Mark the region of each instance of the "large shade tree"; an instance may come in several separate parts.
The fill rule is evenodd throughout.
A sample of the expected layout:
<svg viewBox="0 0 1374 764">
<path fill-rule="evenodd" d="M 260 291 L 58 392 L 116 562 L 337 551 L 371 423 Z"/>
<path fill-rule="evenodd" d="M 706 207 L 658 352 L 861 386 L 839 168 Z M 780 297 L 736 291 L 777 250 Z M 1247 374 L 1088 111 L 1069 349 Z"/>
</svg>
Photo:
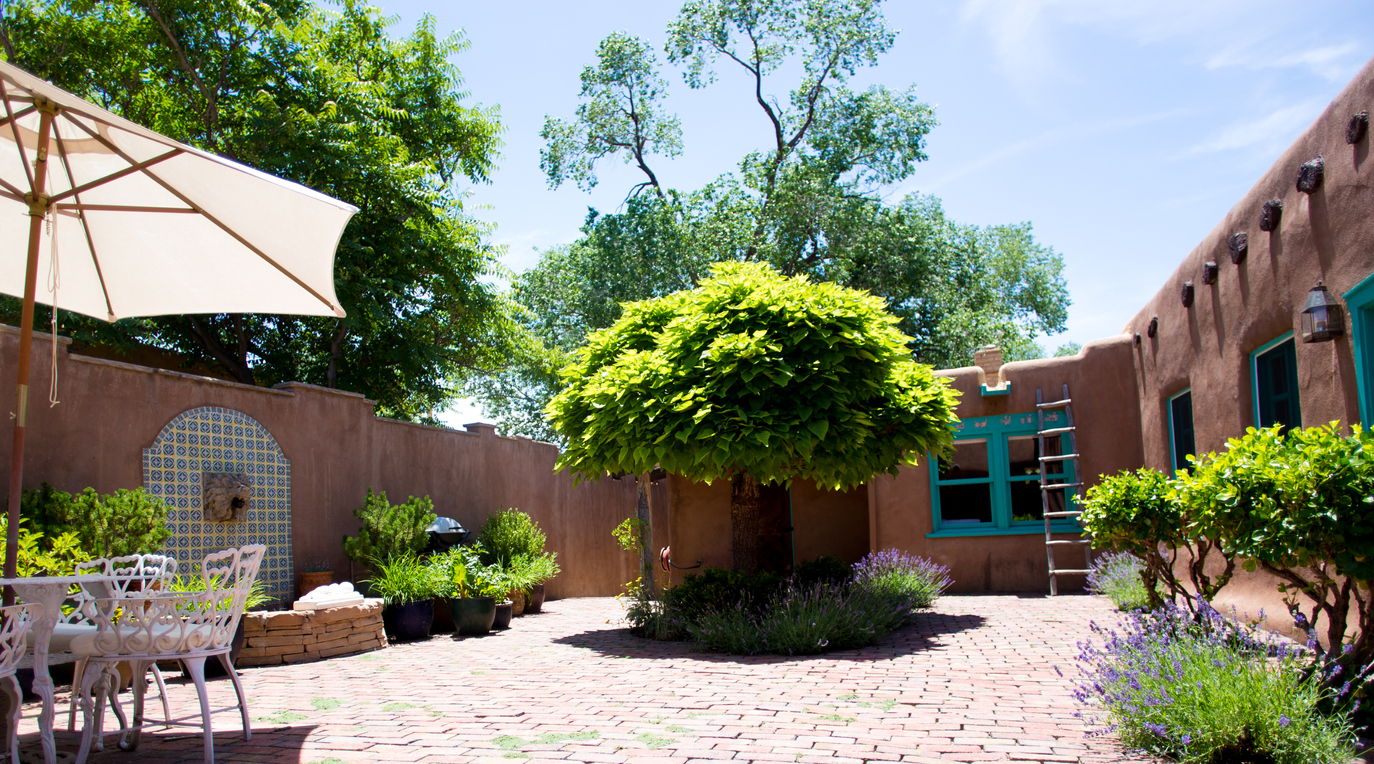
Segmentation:
<svg viewBox="0 0 1374 764">
<path fill-rule="evenodd" d="M 459 182 L 486 182 L 497 154 L 500 127 L 495 110 L 470 105 L 453 58 L 468 46 L 460 35 L 437 36 L 433 19 L 425 16 L 408 35 L 392 35 L 392 19 L 362 0 L 347 0 L 329 11 L 302 0 L 13 0 L 0 4 L 0 53 L 6 60 L 140 124 L 186 143 L 314 188 L 360 207 L 343 235 L 336 258 L 336 288 L 347 318 L 270 315 L 186 315 L 107 323 L 63 314 L 59 329 L 75 338 L 74 349 L 116 350 L 141 361 L 157 353 L 246 384 L 270 385 L 290 379 L 360 392 L 377 401 L 380 414 L 423 420 L 453 397 L 454 382 L 473 369 L 497 367 L 504 360 L 511 332 L 504 298 L 482 278 L 498 271 L 498 250 L 487 241 L 484 227 L 464 212 Z M 0 321 L 17 313 L 15 300 L 0 299 Z"/>
<path fill-rule="evenodd" d="M 764 263 L 721 263 L 694 289 L 626 305 L 622 316 L 609 328 L 595 333 L 561 373 L 566 387 L 548 404 L 549 417 L 567 444 L 558 464 L 592 480 L 606 473 L 646 474 L 656 467 L 698 481 L 732 480 L 732 544 L 735 568 L 753 572 L 759 564 L 760 485 L 804 479 L 830 489 L 846 489 L 951 446 L 957 393 L 929 367 L 912 360 L 905 337 L 881 299 L 860 291 L 781 274 Z"/>
</svg>

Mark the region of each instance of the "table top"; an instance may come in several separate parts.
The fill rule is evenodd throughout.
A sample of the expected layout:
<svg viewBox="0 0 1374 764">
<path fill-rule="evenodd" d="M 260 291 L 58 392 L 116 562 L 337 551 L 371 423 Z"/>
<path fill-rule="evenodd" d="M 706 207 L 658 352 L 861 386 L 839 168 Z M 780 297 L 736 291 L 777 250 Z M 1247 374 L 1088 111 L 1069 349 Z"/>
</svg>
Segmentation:
<svg viewBox="0 0 1374 764">
<path fill-rule="evenodd" d="M 111 577 L 102 574 L 84 574 L 80 575 L 52 576 L 19 577 L 13 578 L 0 578 L 0 586 L 7 585 L 21 586 L 26 585 L 75 584 L 91 583 L 106 580 Z"/>
</svg>

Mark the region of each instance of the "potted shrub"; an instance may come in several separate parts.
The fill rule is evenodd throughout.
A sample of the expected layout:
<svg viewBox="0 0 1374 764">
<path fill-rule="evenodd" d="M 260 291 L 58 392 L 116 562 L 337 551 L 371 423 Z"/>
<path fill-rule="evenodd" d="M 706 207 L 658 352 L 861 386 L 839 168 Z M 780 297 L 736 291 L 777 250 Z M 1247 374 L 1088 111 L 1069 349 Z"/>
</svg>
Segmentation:
<svg viewBox="0 0 1374 764">
<path fill-rule="evenodd" d="M 558 573 L 559 569 L 554 561 L 555 555 L 545 551 L 546 536 L 528 514 L 514 508 L 506 508 L 489 517 L 478 533 L 481 561 L 488 565 L 498 565 L 518 579 L 510 597 L 514 605 L 514 615 L 524 612 L 537 612 L 543 601 L 543 583 Z"/>
<path fill-rule="evenodd" d="M 382 598 L 384 605 L 382 616 L 386 635 L 398 641 L 422 639 L 428 636 L 433 619 L 433 597 L 436 591 L 433 569 L 414 554 L 402 554 L 374 564 L 377 574 L 366 582 L 373 595 Z"/>
<path fill-rule="evenodd" d="M 333 574 L 331 564 L 323 561 L 316 561 L 306 565 L 300 576 L 300 582 L 298 588 L 298 597 L 303 598 L 310 592 L 319 587 L 333 584 Z"/>
<path fill-rule="evenodd" d="M 499 569 L 491 571 L 479 561 L 476 549 L 456 548 L 434 558 L 435 569 L 445 571 L 450 613 L 457 633 L 461 635 L 479 635 L 488 633 L 494 626 L 497 604 L 496 596 L 501 578 Z"/>
</svg>

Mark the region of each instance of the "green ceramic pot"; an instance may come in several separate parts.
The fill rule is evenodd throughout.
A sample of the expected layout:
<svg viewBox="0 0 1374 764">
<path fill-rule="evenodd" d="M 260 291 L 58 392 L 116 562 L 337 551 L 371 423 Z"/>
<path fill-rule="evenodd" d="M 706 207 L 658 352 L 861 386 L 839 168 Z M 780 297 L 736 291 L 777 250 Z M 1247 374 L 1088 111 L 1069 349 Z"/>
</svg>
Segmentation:
<svg viewBox="0 0 1374 764">
<path fill-rule="evenodd" d="M 480 597 L 479 598 L 449 599 L 450 612 L 458 634 L 463 635 L 484 635 L 491 631 L 496 615 L 496 597 Z"/>
</svg>

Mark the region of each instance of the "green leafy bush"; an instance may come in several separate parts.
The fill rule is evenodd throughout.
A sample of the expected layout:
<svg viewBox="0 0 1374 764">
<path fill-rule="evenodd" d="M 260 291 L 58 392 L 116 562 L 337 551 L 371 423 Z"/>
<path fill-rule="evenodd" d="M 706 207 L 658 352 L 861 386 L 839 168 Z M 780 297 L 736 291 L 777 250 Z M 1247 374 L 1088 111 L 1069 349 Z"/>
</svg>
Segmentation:
<svg viewBox="0 0 1374 764">
<path fill-rule="evenodd" d="M 688 574 L 681 583 L 665 591 L 662 595 L 666 608 L 683 620 L 689 622 L 695 621 L 705 612 L 736 607 L 742 604 L 748 609 L 761 610 L 788 584 L 782 576 L 767 572 L 748 574 L 737 570 L 721 568 L 706 568 L 699 574 Z"/>
<path fill-rule="evenodd" d="M 369 487 L 365 501 L 353 514 L 362 523 L 357 537 L 344 536 L 343 544 L 346 555 L 355 562 L 366 564 L 420 554 L 428 544 L 427 528 L 436 519 L 430 497 L 417 498 L 412 496 L 403 504 L 390 505 L 385 492 L 376 495 Z"/>
<path fill-rule="evenodd" d="M 373 596 L 381 597 L 385 604 L 401 604 L 428 600 L 436 596 L 445 596 L 448 586 L 441 576 L 448 570 L 432 565 L 426 560 L 411 553 L 403 553 L 382 561 L 374 561 L 376 571 L 372 578 L 365 582 Z"/>
<path fill-rule="evenodd" d="M 43 483 L 40 488 L 26 490 L 21 501 L 21 515 L 27 518 L 45 541 L 41 542 L 48 551 L 65 532 L 74 534 L 81 549 L 92 558 L 104 558 L 157 552 L 171 533 L 166 524 L 167 506 L 163 501 L 148 494 L 141 487 L 132 490 L 118 489 L 114 494 L 101 495 L 89 487 L 74 496 Z"/>
<path fill-rule="evenodd" d="M 793 576 L 795 585 L 804 588 L 809 588 L 817 584 L 842 585 L 850 580 L 852 573 L 851 567 L 838 558 L 830 555 L 821 555 L 814 559 L 802 562 L 797 567 Z"/>
<path fill-rule="evenodd" d="M 436 596 L 447 598 L 462 599 L 492 596 L 504 597 L 506 592 L 513 588 L 510 578 L 500 565 L 488 565 L 482 562 L 485 551 L 479 542 L 472 545 L 453 547 L 428 559 L 428 564 L 432 570 L 436 584 Z"/>
<path fill-rule="evenodd" d="M 483 560 L 486 564 L 497 563 L 508 564 L 514 557 L 523 556 L 532 559 L 544 555 L 546 536 L 528 514 L 515 508 L 505 508 L 490 516 L 479 531 L 477 539 L 484 549 Z"/>
<path fill-rule="evenodd" d="M 42 533 L 29 529 L 27 518 L 21 518 L 18 539 L 17 570 L 18 576 L 57 576 L 74 574 L 77 563 L 93 559 L 82 547 L 76 535 L 70 532 L 62 533 L 54 538 L 47 538 Z M 0 537 L 7 538 L 8 513 L 0 512 Z M 5 562 L 5 546 L 0 542 L 0 570 Z"/>
</svg>

